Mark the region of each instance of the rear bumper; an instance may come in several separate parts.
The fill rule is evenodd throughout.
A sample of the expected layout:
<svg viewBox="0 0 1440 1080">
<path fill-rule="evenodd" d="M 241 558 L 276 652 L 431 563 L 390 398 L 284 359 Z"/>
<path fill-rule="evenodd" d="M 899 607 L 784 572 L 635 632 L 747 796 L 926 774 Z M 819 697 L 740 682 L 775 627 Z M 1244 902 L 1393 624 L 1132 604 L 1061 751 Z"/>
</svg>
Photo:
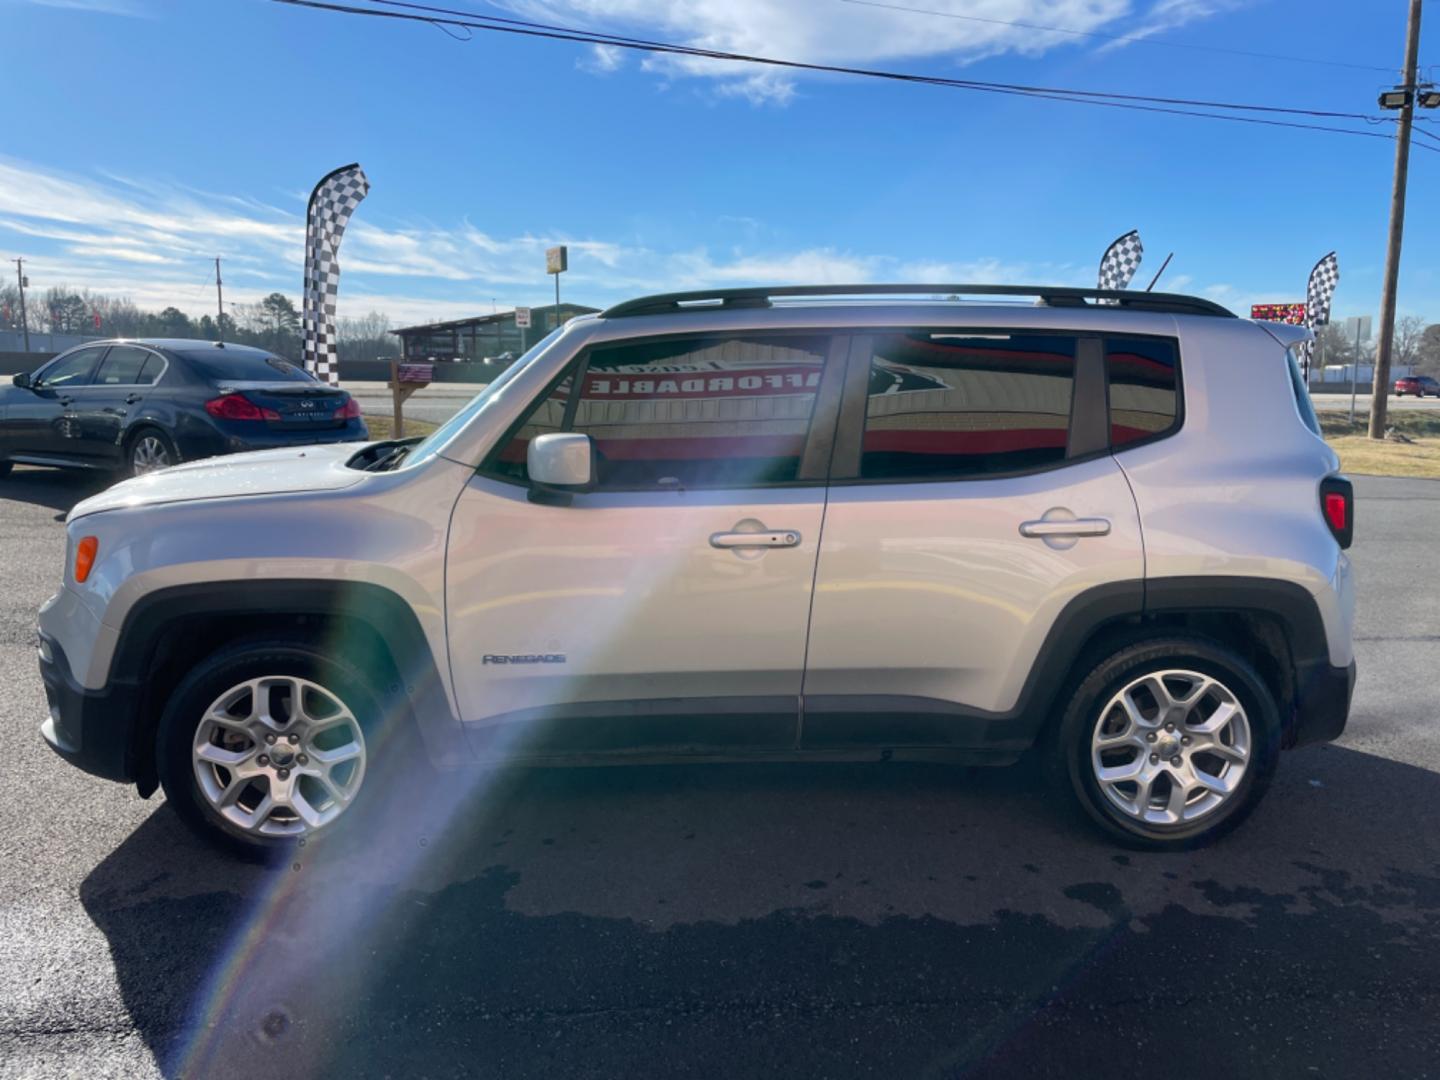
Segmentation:
<svg viewBox="0 0 1440 1080">
<path fill-rule="evenodd" d="M 1356 665 L 1353 659 L 1347 667 L 1335 667 L 1325 662 L 1298 666 L 1296 673 L 1296 693 L 1293 713 L 1285 741 L 1288 747 L 1335 740 L 1346 728 L 1356 675 Z"/>
<path fill-rule="evenodd" d="M 139 686 L 117 683 L 98 691 L 83 688 L 74 678 L 63 650 L 54 639 L 42 634 L 40 638 L 39 664 L 46 695 L 49 714 L 41 725 L 41 734 L 49 746 L 64 759 L 86 772 L 109 780 L 128 781 L 134 779 L 133 736 L 139 697 Z"/>
</svg>

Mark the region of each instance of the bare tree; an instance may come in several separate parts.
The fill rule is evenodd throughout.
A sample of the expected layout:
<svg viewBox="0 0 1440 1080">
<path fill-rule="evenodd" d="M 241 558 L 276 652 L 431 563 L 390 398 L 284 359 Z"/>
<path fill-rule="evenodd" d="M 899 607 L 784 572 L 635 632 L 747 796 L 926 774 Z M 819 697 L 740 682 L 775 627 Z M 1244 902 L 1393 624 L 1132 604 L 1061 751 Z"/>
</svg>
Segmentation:
<svg viewBox="0 0 1440 1080">
<path fill-rule="evenodd" d="M 1426 329 L 1426 322 L 1424 318 L 1416 315 L 1405 315 L 1396 320 L 1393 348 L 1393 360 L 1396 365 L 1405 365 L 1413 367 L 1419 359 L 1421 343 Z"/>
</svg>

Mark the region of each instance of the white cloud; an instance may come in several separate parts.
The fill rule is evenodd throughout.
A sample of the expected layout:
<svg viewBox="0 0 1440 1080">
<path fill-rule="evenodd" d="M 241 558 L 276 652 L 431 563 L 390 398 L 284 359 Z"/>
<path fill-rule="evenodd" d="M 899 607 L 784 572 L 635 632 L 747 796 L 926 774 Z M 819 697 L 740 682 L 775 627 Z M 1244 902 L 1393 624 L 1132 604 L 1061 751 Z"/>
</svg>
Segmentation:
<svg viewBox="0 0 1440 1080">
<path fill-rule="evenodd" d="M 1093 31 L 1144 37 L 1234 9 L 1248 0 L 1158 0 L 1148 6 L 1128 0 L 894 0 L 890 3 L 835 0 L 687 0 L 497 0 L 496 4 L 526 18 L 580 28 L 665 40 L 707 49 L 816 63 L 860 66 L 926 59 L 945 61 L 932 72 L 1004 53 L 1033 58 L 1059 47 L 1092 48 L 1096 41 L 1082 36 Z M 645 55 L 640 66 L 668 80 L 681 75 L 715 80 L 720 94 L 782 105 L 793 97 L 800 74 L 791 70 L 694 57 Z M 581 66 L 588 70 L 610 72 L 620 65 L 622 49 L 602 45 Z M 1058 27 L 1078 33 L 1045 33 L 1034 26 Z"/>
<path fill-rule="evenodd" d="M 36 6 L 89 13 L 102 14 L 141 18 L 154 18 L 154 14 L 150 9 L 138 0 L 16 0 L 16 2 L 27 3 Z"/>
<path fill-rule="evenodd" d="M 1127 27 L 1122 31 L 1126 40 L 1109 42 L 1101 46 L 1097 51 L 1103 52 L 1125 47 L 1136 42 L 1201 20 L 1239 9 L 1245 5 L 1245 0 L 1159 0 L 1143 13 L 1135 25 Z"/>
<path fill-rule="evenodd" d="M 377 220 L 368 202 L 349 225 L 340 255 L 343 276 L 339 302 L 342 317 L 380 309 L 399 323 L 459 317 L 487 310 L 492 298 L 501 305 L 545 303 L 551 284 L 542 272 L 546 247 L 568 244 L 571 267 L 563 284 L 566 298 L 599 305 L 639 294 L 725 285 L 893 281 L 1093 284 L 1093 267 L 1065 261 L 1015 263 L 982 257 L 960 261 L 919 260 L 831 245 L 778 246 L 764 221 L 734 219 L 727 245 L 659 249 L 632 238 L 541 233 L 500 236 L 469 220 L 398 224 Z M 226 300 L 251 303 L 276 290 L 299 296 L 304 231 L 301 206 L 288 212 L 248 199 L 126 178 L 69 176 L 0 157 L 0 246 L 24 255 L 34 288 L 58 285 L 127 297 L 146 308 L 174 306 L 196 315 L 214 310 L 213 257 L 223 256 Z"/>
</svg>

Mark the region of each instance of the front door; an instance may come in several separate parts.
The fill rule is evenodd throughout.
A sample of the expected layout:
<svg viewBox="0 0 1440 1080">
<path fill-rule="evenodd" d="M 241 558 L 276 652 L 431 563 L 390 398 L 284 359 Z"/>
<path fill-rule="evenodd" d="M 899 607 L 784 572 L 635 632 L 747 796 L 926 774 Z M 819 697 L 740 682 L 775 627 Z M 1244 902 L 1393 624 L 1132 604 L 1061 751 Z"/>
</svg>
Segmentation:
<svg viewBox="0 0 1440 1080">
<path fill-rule="evenodd" d="M 842 410 L 817 581 L 804 692 L 804 744 L 808 749 L 895 745 L 1007 751 L 1024 747 L 1033 733 L 1034 717 L 1019 715 L 1028 681 L 1047 638 L 1070 602 L 1106 604 L 1109 612 L 1140 611 L 1144 558 L 1136 506 L 1122 471 L 1109 452 L 1104 359 L 1099 337 L 990 328 L 975 332 L 918 328 L 856 337 Z"/>
<path fill-rule="evenodd" d="M 6 419 L 9 430 L 9 453 L 14 455 L 79 460 L 84 456 L 79 450 L 80 427 L 76 401 L 78 393 L 89 385 L 105 346 L 81 348 L 62 355 L 37 371 L 30 389 L 13 391 L 8 397 Z"/>
<path fill-rule="evenodd" d="M 452 675 L 472 741 L 481 756 L 599 751 L 755 750 L 795 747 L 810 598 L 825 502 L 824 481 L 843 371 L 843 341 L 816 334 L 710 334 L 597 345 L 583 353 L 485 462 L 456 505 L 447 548 L 447 607 Z M 586 433 L 594 440 L 599 463 L 596 486 L 562 506 L 530 502 L 524 457 L 530 438 L 560 429 Z"/>
</svg>

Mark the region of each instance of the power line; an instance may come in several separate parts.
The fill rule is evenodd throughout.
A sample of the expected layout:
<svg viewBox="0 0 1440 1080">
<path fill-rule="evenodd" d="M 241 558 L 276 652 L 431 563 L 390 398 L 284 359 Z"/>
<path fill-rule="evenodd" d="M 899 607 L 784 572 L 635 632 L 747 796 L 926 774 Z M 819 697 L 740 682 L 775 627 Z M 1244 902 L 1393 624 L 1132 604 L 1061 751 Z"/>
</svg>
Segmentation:
<svg viewBox="0 0 1440 1080">
<path fill-rule="evenodd" d="M 885 3 L 878 0 L 839 0 L 854 5 L 987 24 L 1099 39 L 1121 43 L 1149 45 L 1235 55 L 1251 58 L 1311 64 L 1369 71 L 1394 72 L 1391 67 L 1277 54 L 1272 54 L 1185 42 L 1158 40 L 1142 35 L 1123 35 L 1021 22 Z"/>
<path fill-rule="evenodd" d="M 423 23 L 434 26 L 473 29 L 585 44 L 605 45 L 639 51 L 776 67 L 784 69 L 837 74 L 1088 104 L 1383 139 L 1392 139 L 1392 135 L 1347 128 L 1228 115 L 1201 110 L 1218 108 L 1326 118 L 1349 119 L 1375 123 L 1388 119 L 1355 113 L 1093 91 L 986 82 L 757 56 L 524 21 L 395 0 L 370 0 L 375 3 L 411 9 L 407 12 L 381 10 L 322 0 L 274 0 L 279 3 L 337 13 Z M 1162 106 L 1196 106 L 1192 110 Z"/>
<path fill-rule="evenodd" d="M 1324 118 L 1361 120 L 1379 122 L 1389 118 L 1368 114 L 1218 101 L 1039 86 L 923 75 L 774 58 L 687 45 L 491 15 L 405 0 L 365 0 L 372 4 L 458 18 L 450 21 L 425 17 L 418 20 L 433 24 L 445 21 L 472 29 L 486 29 L 544 37 L 560 37 L 565 40 L 695 56 L 703 58 L 778 66 L 805 70 L 934 83 L 959 87 L 1149 102 L 1156 104 L 1266 112 Z M 336 3 L 332 2 L 301 2 L 301 6 L 341 9 L 351 13 L 396 18 L 394 13 Z M 465 22 L 461 19 L 477 19 L 482 23 Z"/>
</svg>

